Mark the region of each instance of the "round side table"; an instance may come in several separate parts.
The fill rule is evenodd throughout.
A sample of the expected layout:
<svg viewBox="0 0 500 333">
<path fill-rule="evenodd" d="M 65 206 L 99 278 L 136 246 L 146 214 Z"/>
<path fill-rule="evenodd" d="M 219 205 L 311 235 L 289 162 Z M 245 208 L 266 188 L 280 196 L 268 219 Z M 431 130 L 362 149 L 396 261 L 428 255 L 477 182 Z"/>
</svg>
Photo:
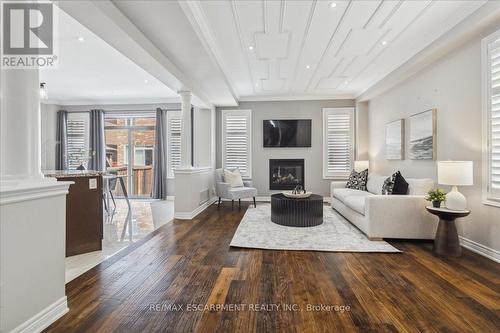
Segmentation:
<svg viewBox="0 0 500 333">
<path fill-rule="evenodd" d="M 459 257 L 461 254 L 461 248 L 456 227 L 455 220 L 457 218 L 465 217 L 470 214 L 470 210 L 452 210 L 445 208 L 435 208 L 431 206 L 427 206 L 426 208 L 428 212 L 439 217 L 439 223 L 434 242 L 434 250 L 438 255 Z"/>
</svg>

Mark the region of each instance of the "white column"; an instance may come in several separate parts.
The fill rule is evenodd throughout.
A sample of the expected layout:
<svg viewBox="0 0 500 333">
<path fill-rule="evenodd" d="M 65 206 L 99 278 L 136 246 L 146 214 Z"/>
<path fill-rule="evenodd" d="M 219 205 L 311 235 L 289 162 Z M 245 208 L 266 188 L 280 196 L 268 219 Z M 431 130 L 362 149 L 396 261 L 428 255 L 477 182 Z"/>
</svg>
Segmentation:
<svg viewBox="0 0 500 333">
<path fill-rule="evenodd" d="M 40 108 L 39 83 L 39 69 L 1 69 L 0 82 L 1 92 L 0 98 L 1 102 L 0 121 L 0 176 L 1 180 L 20 179 L 42 179 L 41 168 Z"/>
<path fill-rule="evenodd" d="M 178 93 L 181 98 L 182 121 L 181 144 L 181 164 L 180 168 L 185 169 L 192 167 L 192 150 L 191 152 L 192 143 L 191 136 L 192 138 L 191 115 L 191 91 L 179 91 Z"/>
</svg>

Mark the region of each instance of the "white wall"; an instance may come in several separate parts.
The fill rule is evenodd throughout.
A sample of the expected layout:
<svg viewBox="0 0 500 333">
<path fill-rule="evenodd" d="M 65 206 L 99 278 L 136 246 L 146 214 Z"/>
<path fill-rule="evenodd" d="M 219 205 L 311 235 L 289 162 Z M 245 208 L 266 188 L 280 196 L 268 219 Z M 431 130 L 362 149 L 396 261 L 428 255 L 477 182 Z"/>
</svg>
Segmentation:
<svg viewBox="0 0 500 333">
<path fill-rule="evenodd" d="M 496 250 L 500 250 L 500 208 L 482 205 L 481 173 L 482 151 L 481 73 L 481 40 L 490 30 L 459 48 L 424 70 L 383 94 L 374 98 L 369 101 L 369 149 L 372 172 L 389 174 L 399 169 L 405 177 L 433 177 L 436 181 L 436 161 L 386 161 L 385 156 L 385 123 L 401 118 L 408 119 L 409 115 L 433 108 L 437 108 L 437 160 L 474 160 L 474 186 L 459 189 L 466 195 L 472 213 L 469 217 L 458 221 L 459 233 L 466 238 Z M 405 136 L 408 143 L 408 129 Z"/>
<path fill-rule="evenodd" d="M 267 196 L 278 191 L 269 191 L 269 159 L 278 158 L 303 158 L 305 162 L 305 189 L 324 196 L 329 196 L 331 180 L 323 179 L 322 174 L 322 148 L 322 109 L 330 107 L 354 107 L 354 100 L 316 100 L 312 101 L 279 101 L 257 102 L 241 102 L 238 108 L 224 108 L 228 109 L 252 109 L 252 178 L 254 186 L 258 189 L 258 196 Z M 308 148 L 263 148 L 263 121 L 267 119 L 312 119 L 312 147 Z M 222 142 L 221 137 L 222 121 L 221 112 L 222 108 L 217 108 L 217 167 L 222 167 Z"/>
</svg>

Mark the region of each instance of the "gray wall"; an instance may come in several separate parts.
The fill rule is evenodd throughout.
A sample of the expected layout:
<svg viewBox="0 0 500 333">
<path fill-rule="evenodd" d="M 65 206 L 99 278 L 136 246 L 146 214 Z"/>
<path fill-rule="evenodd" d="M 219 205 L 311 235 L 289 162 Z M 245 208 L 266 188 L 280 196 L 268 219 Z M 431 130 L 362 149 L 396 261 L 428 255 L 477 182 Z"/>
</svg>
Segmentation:
<svg viewBox="0 0 500 333">
<path fill-rule="evenodd" d="M 468 239 L 500 251 L 500 227 L 499 218 L 500 208 L 482 204 L 482 122 L 481 99 L 481 38 L 488 34 L 484 33 L 481 37 L 476 38 L 384 94 L 374 98 L 369 103 L 369 144 L 371 171 L 387 175 L 399 169 L 406 177 L 430 177 L 437 181 L 437 167 L 435 161 L 387 161 L 384 156 L 385 152 L 385 123 L 402 118 L 407 120 L 410 115 L 432 108 L 437 108 L 437 160 L 474 160 L 474 186 L 459 188 L 467 198 L 472 214 L 467 218 L 459 220 L 459 233 Z M 444 187 L 447 191 L 450 187 Z"/>
<path fill-rule="evenodd" d="M 222 123 L 221 110 L 252 109 L 252 178 L 254 185 L 258 190 L 258 196 L 268 196 L 276 191 L 269 191 L 269 159 L 278 158 L 305 158 L 305 183 L 306 189 L 325 196 L 329 196 L 331 180 L 324 180 L 322 174 L 322 108 L 333 107 L 355 107 L 354 100 L 317 100 L 315 101 L 278 101 L 256 102 L 241 102 L 238 107 L 217 108 L 217 136 L 216 141 L 217 153 L 217 168 L 222 167 Z M 308 148 L 263 148 L 263 123 L 264 119 L 312 119 L 312 147 Z"/>
<path fill-rule="evenodd" d="M 55 160 L 56 138 L 56 119 L 57 111 L 61 110 L 61 106 L 54 104 L 41 104 L 40 108 L 41 116 L 41 170 L 51 170 L 55 169 Z"/>
</svg>

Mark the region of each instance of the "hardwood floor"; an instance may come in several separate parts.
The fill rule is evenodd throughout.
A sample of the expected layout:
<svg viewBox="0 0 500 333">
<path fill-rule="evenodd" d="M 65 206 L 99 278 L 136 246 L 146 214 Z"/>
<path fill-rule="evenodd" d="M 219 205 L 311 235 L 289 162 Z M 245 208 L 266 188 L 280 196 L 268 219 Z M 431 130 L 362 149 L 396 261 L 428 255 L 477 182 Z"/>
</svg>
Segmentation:
<svg viewBox="0 0 500 333">
<path fill-rule="evenodd" d="M 230 205 L 224 204 L 219 210 L 213 205 L 192 221 L 175 220 L 71 282 L 66 286 L 70 311 L 45 331 L 52 332 L 362 332 L 499 332 L 500 322 L 500 265 L 464 249 L 462 258 L 438 258 L 432 251 L 432 242 L 390 242 L 404 252 L 399 254 L 303 252 L 299 251 L 276 251 L 230 248 L 229 244 L 247 206 L 231 211 Z M 200 310 L 192 307 L 205 304 L 226 305 L 225 309 Z M 313 305 L 338 305 L 337 311 L 307 307 Z"/>
</svg>

